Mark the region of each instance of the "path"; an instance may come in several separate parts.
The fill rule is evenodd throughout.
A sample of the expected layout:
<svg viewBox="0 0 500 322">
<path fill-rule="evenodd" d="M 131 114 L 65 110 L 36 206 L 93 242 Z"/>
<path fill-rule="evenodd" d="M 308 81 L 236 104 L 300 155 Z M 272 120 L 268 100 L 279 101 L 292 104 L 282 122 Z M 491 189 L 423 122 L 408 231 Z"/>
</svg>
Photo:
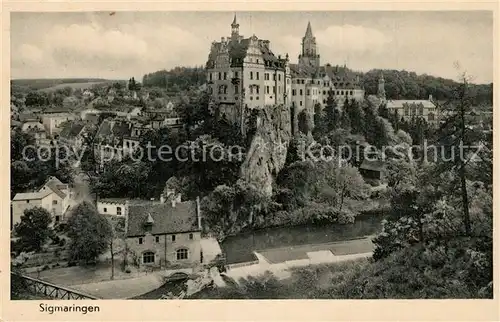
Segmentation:
<svg viewBox="0 0 500 322">
<path fill-rule="evenodd" d="M 98 297 L 104 299 L 126 299 L 144 294 L 161 287 L 164 283 L 164 277 L 160 274 L 153 273 L 135 278 L 116 280 L 77 285 L 73 285 L 72 288 Z"/>
</svg>

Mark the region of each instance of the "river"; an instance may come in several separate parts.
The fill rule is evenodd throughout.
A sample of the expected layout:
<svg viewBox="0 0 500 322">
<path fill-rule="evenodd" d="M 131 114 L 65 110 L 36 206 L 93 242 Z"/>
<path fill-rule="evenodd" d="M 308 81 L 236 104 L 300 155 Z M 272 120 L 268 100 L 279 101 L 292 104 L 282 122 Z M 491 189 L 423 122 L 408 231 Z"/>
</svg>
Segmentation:
<svg viewBox="0 0 500 322">
<path fill-rule="evenodd" d="M 383 214 L 379 213 L 370 213 L 358 216 L 354 224 L 344 224 L 310 225 L 300 226 L 271 228 L 247 232 L 226 238 L 221 244 L 221 247 L 226 256 L 227 264 L 239 263 L 252 261 L 256 259 L 252 251 L 282 247 L 303 245 L 310 244 L 318 244 L 353 239 L 376 234 L 381 231 L 381 222 L 383 218 Z"/>
</svg>

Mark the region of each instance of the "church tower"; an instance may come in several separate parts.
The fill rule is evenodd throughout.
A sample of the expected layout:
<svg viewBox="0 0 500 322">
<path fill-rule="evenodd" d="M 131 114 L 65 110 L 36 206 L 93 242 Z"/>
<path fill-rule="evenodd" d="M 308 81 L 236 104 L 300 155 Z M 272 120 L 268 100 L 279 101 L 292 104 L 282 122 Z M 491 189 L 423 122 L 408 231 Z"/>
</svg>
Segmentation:
<svg viewBox="0 0 500 322">
<path fill-rule="evenodd" d="M 236 15 L 235 13 L 233 21 L 231 25 L 231 40 L 238 40 L 239 36 L 239 25 L 237 22 Z"/>
<path fill-rule="evenodd" d="M 381 71 L 378 83 L 378 90 L 377 95 L 380 99 L 384 100 L 386 99 L 385 86 L 385 81 L 383 75 L 383 74 Z"/>
<path fill-rule="evenodd" d="M 316 39 L 313 35 L 311 25 L 309 21 L 308 23 L 305 35 L 302 40 L 302 52 L 299 56 L 299 65 L 308 66 L 312 66 L 319 69 L 320 63 L 320 56 L 317 52 Z"/>
</svg>

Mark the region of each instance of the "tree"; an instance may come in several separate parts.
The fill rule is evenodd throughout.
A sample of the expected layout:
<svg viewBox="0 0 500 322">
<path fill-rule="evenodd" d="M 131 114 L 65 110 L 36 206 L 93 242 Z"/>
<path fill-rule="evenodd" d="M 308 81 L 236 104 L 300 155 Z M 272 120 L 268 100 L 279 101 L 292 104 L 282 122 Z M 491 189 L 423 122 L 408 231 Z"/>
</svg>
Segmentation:
<svg viewBox="0 0 500 322">
<path fill-rule="evenodd" d="M 99 214 L 94 206 L 89 202 L 83 201 L 74 208 L 71 212 L 68 221 L 68 235 L 71 239 L 70 250 L 70 255 L 73 261 L 82 261 L 86 263 L 95 262 L 100 254 L 104 253 L 108 247 L 112 233 L 112 229 L 110 223 L 104 216 Z"/>
<path fill-rule="evenodd" d="M 50 214 L 46 209 L 39 207 L 35 207 L 30 209 L 25 210 L 23 215 L 21 217 L 21 221 L 15 225 L 14 230 L 16 234 L 20 239 L 19 241 L 22 250 L 27 252 L 32 251 L 39 251 L 48 237 L 52 236 L 52 229 L 49 227 L 52 222 L 52 218 Z"/>
<path fill-rule="evenodd" d="M 44 106 L 48 104 L 48 97 L 46 93 L 44 92 L 34 91 L 32 91 L 27 94 L 25 103 L 27 107 L 39 107 Z"/>
<path fill-rule="evenodd" d="M 307 134 L 309 131 L 309 114 L 305 111 L 307 110 L 302 110 L 298 115 L 298 123 L 299 131 L 305 134 Z"/>
<path fill-rule="evenodd" d="M 337 102 L 335 98 L 333 90 L 328 91 L 328 95 L 325 108 L 324 110 L 326 119 L 324 122 L 327 131 L 329 132 L 337 128 L 339 124 L 340 118 L 340 114 L 337 108 Z"/>
<path fill-rule="evenodd" d="M 365 125 L 364 124 L 365 120 L 363 119 L 363 115 L 359 104 L 356 100 L 352 99 L 348 106 L 346 110 L 348 114 L 350 121 L 352 132 L 354 134 L 363 134 Z"/>
</svg>

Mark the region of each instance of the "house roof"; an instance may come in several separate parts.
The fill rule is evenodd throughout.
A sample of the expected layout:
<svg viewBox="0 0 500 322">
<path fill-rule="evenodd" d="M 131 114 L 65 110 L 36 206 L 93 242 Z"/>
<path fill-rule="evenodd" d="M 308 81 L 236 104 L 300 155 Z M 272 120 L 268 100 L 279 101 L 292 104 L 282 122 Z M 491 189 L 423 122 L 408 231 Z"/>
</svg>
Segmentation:
<svg viewBox="0 0 500 322">
<path fill-rule="evenodd" d="M 364 159 L 360 167 L 360 169 L 375 171 L 383 171 L 385 168 L 385 164 L 383 161 L 379 160 L 372 160 Z"/>
<path fill-rule="evenodd" d="M 69 109 L 65 108 L 48 108 L 43 111 L 44 115 L 45 114 L 66 113 L 70 113 L 71 111 Z"/>
<path fill-rule="evenodd" d="M 154 234 L 179 233 L 183 232 L 198 231 L 196 203 L 195 201 L 178 202 L 174 208 L 171 203 L 153 203 L 133 204 L 129 205 L 127 235 L 129 237 L 145 235 L 146 231 L 145 224 L 149 222 L 153 221 L 150 233 Z"/>
<path fill-rule="evenodd" d="M 45 191 L 34 192 L 22 193 L 18 193 L 14 196 L 13 201 L 26 200 L 33 200 L 42 199 L 53 193 L 53 192 L 49 190 L 45 190 Z"/>
<path fill-rule="evenodd" d="M 66 197 L 66 193 L 60 190 L 63 189 L 67 189 L 68 185 L 63 183 L 58 179 L 55 177 L 50 177 L 48 180 L 41 189 L 40 192 L 43 191 L 44 187 L 47 187 L 59 196 L 59 197 L 64 199 Z"/>
<path fill-rule="evenodd" d="M 38 119 L 36 115 L 32 113 L 20 113 L 19 115 L 19 119 L 21 122 L 25 122 L 31 120 L 36 120 Z"/>
<path fill-rule="evenodd" d="M 82 131 L 84 127 L 84 124 L 79 122 L 75 123 L 73 122 L 69 122 L 64 125 L 64 126 L 60 134 L 60 137 L 70 139 L 74 138 L 79 135 Z"/>
<path fill-rule="evenodd" d="M 387 102 L 387 108 L 401 108 L 405 106 L 406 105 L 418 105 L 422 104 L 424 108 L 434 108 L 436 107 L 434 103 L 428 100 L 390 100 L 388 101 Z"/>
</svg>

